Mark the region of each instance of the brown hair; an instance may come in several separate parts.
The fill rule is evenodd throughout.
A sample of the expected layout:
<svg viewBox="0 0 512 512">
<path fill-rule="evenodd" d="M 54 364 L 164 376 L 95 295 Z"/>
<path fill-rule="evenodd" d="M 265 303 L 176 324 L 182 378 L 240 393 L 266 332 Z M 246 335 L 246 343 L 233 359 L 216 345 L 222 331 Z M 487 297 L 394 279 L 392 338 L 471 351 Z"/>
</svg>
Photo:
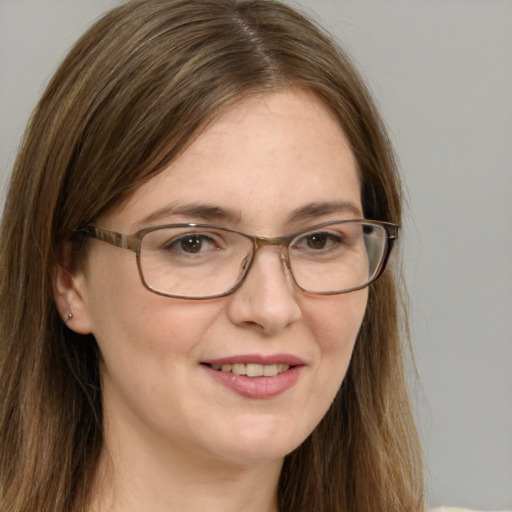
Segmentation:
<svg viewBox="0 0 512 512">
<path fill-rule="evenodd" d="M 0 344 L 0 499 L 3 511 L 65 512 L 85 508 L 102 443 L 102 409 L 97 347 L 94 337 L 78 335 L 65 327 L 53 303 L 51 277 L 60 243 L 75 228 L 88 223 L 168 165 L 227 105 L 245 95 L 290 87 L 304 87 L 314 92 L 337 116 L 351 144 L 362 180 L 363 207 L 366 218 L 401 222 L 401 189 L 389 141 L 367 90 L 347 57 L 326 35 L 302 15 L 274 0 L 133 0 L 109 12 L 78 41 L 52 79 L 34 113 L 15 164 L 1 228 Z M 311 436 L 285 459 L 279 487 L 279 507 L 283 512 L 392 511 L 422 511 L 422 472 L 420 451 L 404 381 L 402 340 L 399 334 L 400 305 L 393 272 L 388 272 L 371 286 L 367 311 L 346 378 L 330 410 Z"/>
</svg>

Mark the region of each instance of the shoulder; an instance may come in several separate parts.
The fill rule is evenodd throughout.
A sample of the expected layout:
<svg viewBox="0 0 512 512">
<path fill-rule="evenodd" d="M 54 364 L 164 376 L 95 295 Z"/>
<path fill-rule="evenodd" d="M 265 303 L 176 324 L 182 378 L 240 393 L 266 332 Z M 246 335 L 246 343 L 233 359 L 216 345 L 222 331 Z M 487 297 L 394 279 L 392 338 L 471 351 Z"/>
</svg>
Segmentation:
<svg viewBox="0 0 512 512">
<path fill-rule="evenodd" d="M 441 508 L 432 509 L 428 512 L 483 512 L 485 511 L 480 511 L 468 509 L 449 507 L 439 507 Z M 503 512 L 508 512 L 506 511 L 500 511 Z M 508 511 L 511 512 L 512 512 L 512 511 Z"/>
</svg>

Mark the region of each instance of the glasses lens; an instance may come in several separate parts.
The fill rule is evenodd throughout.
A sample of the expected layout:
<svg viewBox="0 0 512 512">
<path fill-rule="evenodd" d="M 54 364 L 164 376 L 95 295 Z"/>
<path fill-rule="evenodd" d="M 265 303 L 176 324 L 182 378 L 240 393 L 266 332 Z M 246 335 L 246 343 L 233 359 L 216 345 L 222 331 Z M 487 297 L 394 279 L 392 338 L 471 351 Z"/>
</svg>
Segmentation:
<svg viewBox="0 0 512 512">
<path fill-rule="evenodd" d="M 211 227 L 187 227 L 164 227 L 148 232 L 143 236 L 140 251 L 140 266 L 145 283 L 152 290 L 160 293 L 184 297 L 201 298 L 223 294 L 237 284 L 243 272 L 244 264 L 251 253 L 252 245 L 251 240 L 238 233 Z"/>
<path fill-rule="evenodd" d="M 367 223 L 359 221 L 347 221 L 322 227 L 299 235 L 291 242 L 289 250 L 290 262 L 295 280 L 300 287 L 312 293 L 335 293 L 363 287 L 372 281 L 378 273 L 382 264 L 387 247 L 387 232 L 385 228 L 377 224 Z"/>
</svg>

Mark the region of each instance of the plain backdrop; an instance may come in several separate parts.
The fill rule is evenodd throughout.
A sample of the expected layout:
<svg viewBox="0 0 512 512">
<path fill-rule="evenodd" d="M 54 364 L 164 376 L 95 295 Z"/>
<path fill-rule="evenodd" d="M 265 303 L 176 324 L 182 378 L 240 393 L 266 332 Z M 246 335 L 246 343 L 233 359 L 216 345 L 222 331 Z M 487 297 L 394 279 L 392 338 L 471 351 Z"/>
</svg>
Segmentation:
<svg viewBox="0 0 512 512">
<path fill-rule="evenodd" d="M 302 0 L 302 9 L 330 30 L 354 58 L 378 100 L 398 152 L 408 192 L 409 206 L 401 241 L 411 299 L 412 334 L 420 381 L 414 387 L 420 427 L 429 469 L 427 481 L 430 505 L 456 505 L 488 510 L 512 509 L 512 50 L 512 1 L 502 0 Z M 23 128 L 45 84 L 70 45 L 104 10 L 120 2 L 116 0 L 0 0 L 0 185 L 3 190 Z"/>
</svg>

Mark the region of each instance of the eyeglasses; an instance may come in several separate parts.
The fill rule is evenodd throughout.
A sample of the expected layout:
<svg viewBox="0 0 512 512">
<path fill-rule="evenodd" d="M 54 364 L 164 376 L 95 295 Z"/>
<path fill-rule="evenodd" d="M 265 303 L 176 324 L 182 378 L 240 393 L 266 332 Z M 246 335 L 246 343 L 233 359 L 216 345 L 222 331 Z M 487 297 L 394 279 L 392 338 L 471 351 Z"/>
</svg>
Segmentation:
<svg viewBox="0 0 512 512">
<path fill-rule="evenodd" d="M 368 220 L 347 220 L 323 223 L 292 234 L 271 238 L 248 235 L 225 227 L 195 223 L 160 225 L 143 229 L 132 235 L 128 235 L 89 225 L 75 231 L 118 247 L 135 252 L 140 276 L 145 287 L 154 293 L 175 298 L 198 299 L 218 298 L 233 293 L 243 282 L 259 249 L 268 246 L 281 247 L 280 258 L 291 274 L 296 285 L 307 293 L 323 295 L 346 293 L 364 288 L 380 276 L 384 270 L 399 229 L 397 224 Z"/>
</svg>

